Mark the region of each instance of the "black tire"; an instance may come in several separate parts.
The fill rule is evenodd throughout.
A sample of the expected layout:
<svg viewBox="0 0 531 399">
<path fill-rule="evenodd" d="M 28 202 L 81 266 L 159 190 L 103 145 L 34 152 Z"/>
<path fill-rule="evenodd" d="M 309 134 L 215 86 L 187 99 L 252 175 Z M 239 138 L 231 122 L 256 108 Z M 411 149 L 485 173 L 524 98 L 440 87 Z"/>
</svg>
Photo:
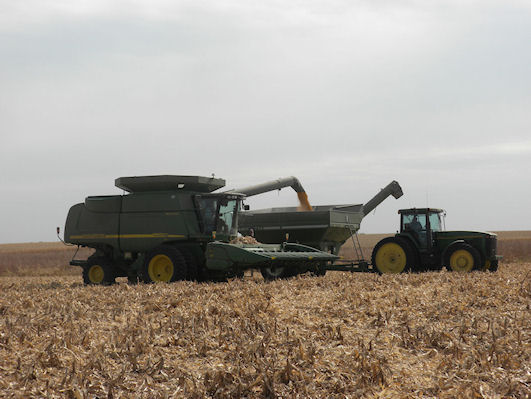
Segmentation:
<svg viewBox="0 0 531 399">
<path fill-rule="evenodd" d="M 290 273 L 288 267 L 286 266 L 274 266 L 270 267 L 265 267 L 260 269 L 260 271 L 265 281 L 271 281 L 279 279 L 286 278 L 293 276 L 293 273 Z"/>
<path fill-rule="evenodd" d="M 325 270 L 326 264 L 315 264 L 308 267 L 308 271 L 309 271 L 311 276 L 319 277 L 320 276 L 325 276 L 326 274 L 326 268 Z"/>
<path fill-rule="evenodd" d="M 147 283 L 158 282 L 171 282 L 186 279 L 187 273 L 186 261 L 182 253 L 176 248 L 170 245 L 162 245 L 147 254 L 144 264 L 139 276 L 141 280 Z"/>
<path fill-rule="evenodd" d="M 136 270 L 128 270 L 127 276 L 128 282 L 128 284 L 134 285 L 138 284 L 141 280 Z"/>
<path fill-rule="evenodd" d="M 102 257 L 93 257 L 88 259 L 87 264 L 83 269 L 83 280 L 85 285 L 110 285 L 115 283 L 116 276 L 116 272 L 110 260 L 106 258 Z"/>
<path fill-rule="evenodd" d="M 479 252 L 475 248 L 468 244 L 464 243 L 459 243 L 451 246 L 447 251 L 445 255 L 444 264 L 449 271 L 465 272 L 469 272 L 480 268 L 481 262 L 481 258 Z"/>
<path fill-rule="evenodd" d="M 374 270 L 380 274 L 395 273 L 400 273 L 419 269 L 417 251 L 405 239 L 398 237 L 389 237 L 382 240 L 374 247 L 371 259 Z"/>
<path fill-rule="evenodd" d="M 491 263 L 491 264 L 488 270 L 488 271 L 495 272 L 498 270 L 498 261 L 497 261 L 493 263 Z"/>
</svg>

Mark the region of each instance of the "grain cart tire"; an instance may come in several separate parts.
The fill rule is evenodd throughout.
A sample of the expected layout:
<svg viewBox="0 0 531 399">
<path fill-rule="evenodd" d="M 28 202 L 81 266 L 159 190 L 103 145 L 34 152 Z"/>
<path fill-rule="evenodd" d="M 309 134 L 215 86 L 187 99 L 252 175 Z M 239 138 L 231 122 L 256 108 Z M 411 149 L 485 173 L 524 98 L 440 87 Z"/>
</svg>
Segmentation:
<svg viewBox="0 0 531 399">
<path fill-rule="evenodd" d="M 83 267 L 83 278 L 84 284 L 89 285 L 110 285 L 115 283 L 116 275 L 114 268 L 109 260 L 105 258 L 101 257 L 88 258 L 87 265 Z"/>
<path fill-rule="evenodd" d="M 464 272 L 469 272 L 479 267 L 480 263 L 480 254 L 475 248 L 468 244 L 464 243 L 459 243 L 450 247 L 447 252 L 445 258 L 445 265 L 449 271 Z"/>
<path fill-rule="evenodd" d="M 311 276 L 325 276 L 326 274 L 326 264 L 316 264 L 316 265 L 309 267 L 308 270 L 309 271 Z"/>
<path fill-rule="evenodd" d="M 372 264 L 376 271 L 381 274 L 396 274 L 416 269 L 417 258 L 415 251 L 407 241 L 398 237 L 389 237 L 380 241 L 373 250 L 372 255 Z"/>
<path fill-rule="evenodd" d="M 147 283 L 156 282 L 171 282 L 186 279 L 187 271 L 185 258 L 177 248 L 169 245 L 162 245 L 147 254 L 145 262 L 140 276 L 143 281 Z"/>
<path fill-rule="evenodd" d="M 260 269 L 262 275 L 264 279 L 264 280 L 269 281 L 290 277 L 294 274 L 293 273 L 289 273 L 287 267 L 285 266 L 271 266 L 269 267 L 265 267 Z"/>
</svg>

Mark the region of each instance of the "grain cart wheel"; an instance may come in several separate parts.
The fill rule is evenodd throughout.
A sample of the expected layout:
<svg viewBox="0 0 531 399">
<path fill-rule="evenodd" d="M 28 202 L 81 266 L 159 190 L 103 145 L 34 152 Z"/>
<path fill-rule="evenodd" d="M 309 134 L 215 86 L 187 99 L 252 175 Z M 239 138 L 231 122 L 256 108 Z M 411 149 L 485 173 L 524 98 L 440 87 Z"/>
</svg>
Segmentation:
<svg viewBox="0 0 531 399">
<path fill-rule="evenodd" d="M 380 274 L 385 274 L 390 273 L 395 274 L 414 269 L 416 265 L 416 259 L 414 250 L 407 241 L 398 237 L 389 237 L 380 241 L 373 250 L 372 255 L 372 264 Z"/>
<path fill-rule="evenodd" d="M 83 269 L 83 278 L 84 284 L 89 285 L 110 285 L 115 283 L 116 275 L 113 267 L 110 261 L 105 258 L 101 257 L 95 258 L 89 258 L 87 265 Z"/>
<path fill-rule="evenodd" d="M 264 280 L 269 281 L 275 280 L 277 279 L 289 277 L 291 275 L 287 272 L 287 268 L 284 266 L 272 266 L 268 267 L 265 267 L 260 269 L 262 275 L 264 279 Z"/>
<path fill-rule="evenodd" d="M 478 267 L 480 263 L 480 256 L 477 250 L 473 247 L 468 244 L 462 243 L 453 246 L 449 249 L 446 255 L 445 260 L 445 264 L 450 271 L 465 272 L 469 272 Z"/>
<path fill-rule="evenodd" d="M 170 282 L 180 280 L 185 280 L 187 271 L 185 259 L 180 251 L 174 247 L 169 245 L 162 245 L 147 254 L 143 269 L 141 272 L 141 279 L 145 282 L 149 283 L 154 282 Z"/>
</svg>

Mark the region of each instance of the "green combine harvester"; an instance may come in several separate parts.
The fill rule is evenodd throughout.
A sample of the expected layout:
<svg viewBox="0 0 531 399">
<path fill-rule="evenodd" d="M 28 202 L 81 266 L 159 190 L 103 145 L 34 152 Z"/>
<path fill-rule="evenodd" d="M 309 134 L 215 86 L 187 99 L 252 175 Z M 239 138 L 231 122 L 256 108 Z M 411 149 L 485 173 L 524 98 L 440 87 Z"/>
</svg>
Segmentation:
<svg viewBox="0 0 531 399">
<path fill-rule="evenodd" d="M 231 277 L 243 276 L 245 269 L 260 269 L 265 279 L 270 279 L 307 272 L 322 274 L 329 263 L 339 258 L 335 255 L 308 246 L 281 241 L 275 244 L 247 244 L 234 242 L 238 236 L 238 218 L 247 189 L 215 192 L 226 185 L 224 180 L 212 177 L 163 175 L 159 176 L 122 177 L 115 180 L 115 185 L 128 193 L 123 195 L 101 196 L 88 196 L 84 202 L 71 206 L 65 225 L 64 242 L 95 249 L 95 253 L 85 260 L 72 260 L 69 264 L 83 268 L 83 279 L 86 284 L 112 284 L 117 277 L 126 277 L 132 282 L 168 282 L 180 280 L 224 280 Z M 279 189 L 290 185 L 303 190 L 297 179 L 287 178 L 261 185 L 259 191 L 264 192 Z"/>
</svg>

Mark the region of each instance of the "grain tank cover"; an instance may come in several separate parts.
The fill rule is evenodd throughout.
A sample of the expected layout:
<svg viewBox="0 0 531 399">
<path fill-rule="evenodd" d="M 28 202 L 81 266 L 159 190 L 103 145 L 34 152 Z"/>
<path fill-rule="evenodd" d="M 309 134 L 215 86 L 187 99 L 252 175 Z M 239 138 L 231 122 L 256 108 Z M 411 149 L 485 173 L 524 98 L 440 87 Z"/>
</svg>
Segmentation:
<svg viewBox="0 0 531 399">
<path fill-rule="evenodd" d="M 181 190 L 205 193 L 209 193 L 225 186 L 225 180 L 213 177 L 195 176 L 162 175 L 156 176 L 146 176 L 122 177 L 115 179 L 115 186 L 130 193 L 161 191 L 170 191 Z"/>
</svg>

